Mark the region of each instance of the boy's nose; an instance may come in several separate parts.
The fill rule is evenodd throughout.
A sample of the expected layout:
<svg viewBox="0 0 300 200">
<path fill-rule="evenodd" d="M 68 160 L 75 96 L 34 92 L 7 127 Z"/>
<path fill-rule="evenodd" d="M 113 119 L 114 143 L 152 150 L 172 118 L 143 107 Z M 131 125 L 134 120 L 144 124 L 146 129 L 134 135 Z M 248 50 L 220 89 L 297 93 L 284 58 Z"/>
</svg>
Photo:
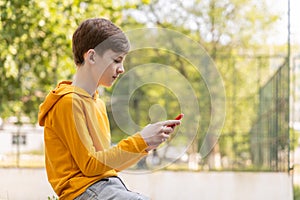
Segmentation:
<svg viewBox="0 0 300 200">
<path fill-rule="evenodd" d="M 120 65 L 117 69 L 117 73 L 120 74 L 124 73 L 125 71 L 124 67 L 122 66 L 124 65 Z"/>
</svg>

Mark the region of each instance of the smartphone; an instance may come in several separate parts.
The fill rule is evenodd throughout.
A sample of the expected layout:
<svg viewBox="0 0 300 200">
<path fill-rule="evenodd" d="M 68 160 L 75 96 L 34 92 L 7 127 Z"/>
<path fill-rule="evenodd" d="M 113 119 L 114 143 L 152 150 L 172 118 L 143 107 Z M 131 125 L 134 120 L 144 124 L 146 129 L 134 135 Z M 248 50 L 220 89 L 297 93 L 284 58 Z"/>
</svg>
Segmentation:
<svg viewBox="0 0 300 200">
<path fill-rule="evenodd" d="M 181 120 L 183 118 L 184 114 L 182 113 L 178 115 L 175 119 L 176 120 Z M 172 127 L 172 128 L 176 126 L 175 124 L 173 125 L 168 125 L 168 127 Z"/>
</svg>

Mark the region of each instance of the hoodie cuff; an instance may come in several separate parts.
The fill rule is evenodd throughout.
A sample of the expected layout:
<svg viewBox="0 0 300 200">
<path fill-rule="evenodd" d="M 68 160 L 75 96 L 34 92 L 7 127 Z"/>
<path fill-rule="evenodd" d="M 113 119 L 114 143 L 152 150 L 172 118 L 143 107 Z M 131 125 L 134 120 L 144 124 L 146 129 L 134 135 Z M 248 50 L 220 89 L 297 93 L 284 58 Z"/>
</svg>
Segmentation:
<svg viewBox="0 0 300 200">
<path fill-rule="evenodd" d="M 148 147 L 147 143 L 145 141 L 140 134 L 141 133 L 137 133 L 133 135 L 124 140 L 121 141 L 118 145 L 121 149 L 128 152 L 137 153 L 147 154 L 148 152 L 146 150 Z"/>
<path fill-rule="evenodd" d="M 135 140 L 137 144 L 137 148 L 141 151 L 140 152 L 144 153 L 148 153 L 149 152 L 145 150 L 150 146 L 146 143 L 146 142 L 142 137 L 140 133 L 139 132 L 137 133 L 136 134 L 132 136 Z"/>
</svg>

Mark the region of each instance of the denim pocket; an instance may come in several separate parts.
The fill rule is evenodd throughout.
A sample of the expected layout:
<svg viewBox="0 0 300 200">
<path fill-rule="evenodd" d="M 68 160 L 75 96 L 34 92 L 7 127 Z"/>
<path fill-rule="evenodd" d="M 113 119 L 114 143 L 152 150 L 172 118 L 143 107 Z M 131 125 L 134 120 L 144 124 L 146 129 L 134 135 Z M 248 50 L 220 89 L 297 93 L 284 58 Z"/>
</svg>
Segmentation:
<svg viewBox="0 0 300 200">
<path fill-rule="evenodd" d="M 74 199 L 75 200 L 95 200 L 97 196 L 97 194 L 88 188 L 86 191 L 79 196 Z"/>
<path fill-rule="evenodd" d="M 105 179 L 102 179 L 89 187 L 88 190 L 96 196 L 98 196 L 105 187 L 106 185 L 109 181 L 109 179 L 107 178 L 103 178 Z"/>
</svg>

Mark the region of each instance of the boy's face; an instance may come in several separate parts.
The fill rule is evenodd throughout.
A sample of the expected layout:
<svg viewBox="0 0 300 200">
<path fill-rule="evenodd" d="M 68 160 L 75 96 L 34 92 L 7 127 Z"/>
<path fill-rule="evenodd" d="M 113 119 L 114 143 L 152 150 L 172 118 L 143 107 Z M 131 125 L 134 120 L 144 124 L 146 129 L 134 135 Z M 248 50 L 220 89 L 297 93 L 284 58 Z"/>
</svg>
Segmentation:
<svg viewBox="0 0 300 200">
<path fill-rule="evenodd" d="M 95 57 L 95 61 L 96 67 L 95 75 L 98 76 L 98 81 L 97 86 L 101 85 L 107 87 L 108 87 L 112 86 L 114 82 L 118 77 L 121 74 L 125 72 L 123 65 L 123 62 L 125 58 L 126 54 L 127 53 L 117 53 L 111 50 L 108 50 L 104 52 L 102 56 L 96 53 Z"/>
</svg>

